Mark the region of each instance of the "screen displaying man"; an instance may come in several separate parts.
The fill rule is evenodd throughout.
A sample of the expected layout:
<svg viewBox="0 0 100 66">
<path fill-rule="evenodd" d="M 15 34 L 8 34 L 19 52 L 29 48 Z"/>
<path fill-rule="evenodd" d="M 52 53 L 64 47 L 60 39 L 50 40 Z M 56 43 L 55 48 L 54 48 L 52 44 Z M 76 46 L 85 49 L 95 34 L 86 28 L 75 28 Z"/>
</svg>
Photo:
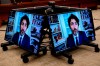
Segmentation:
<svg viewBox="0 0 100 66">
<path fill-rule="evenodd" d="M 31 48 L 30 47 L 30 37 L 25 33 L 29 25 L 29 20 L 27 15 L 25 15 L 21 18 L 20 23 L 20 32 L 15 33 L 12 39 L 13 42 L 17 44 L 21 47 L 27 49 Z"/>
<path fill-rule="evenodd" d="M 79 45 L 84 43 L 88 42 L 88 37 L 87 39 L 86 35 L 84 31 L 80 31 L 78 30 L 79 24 L 79 19 L 73 14 L 71 14 L 68 19 L 68 24 L 72 32 L 73 33 L 69 35 L 67 39 L 67 47 L 70 47 L 71 48 Z"/>
</svg>

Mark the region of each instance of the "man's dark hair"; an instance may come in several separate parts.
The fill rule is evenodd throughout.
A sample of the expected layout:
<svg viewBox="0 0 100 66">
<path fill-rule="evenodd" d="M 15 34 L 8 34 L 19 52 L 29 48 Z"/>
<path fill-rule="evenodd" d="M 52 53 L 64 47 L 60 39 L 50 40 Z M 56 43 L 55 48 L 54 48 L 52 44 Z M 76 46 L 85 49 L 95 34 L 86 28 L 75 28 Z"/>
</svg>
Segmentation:
<svg viewBox="0 0 100 66">
<path fill-rule="evenodd" d="M 29 19 L 27 15 L 25 15 L 21 18 L 20 22 L 20 26 L 21 26 L 21 22 L 25 19 L 27 23 L 27 29 L 29 25 Z"/>
<path fill-rule="evenodd" d="M 68 19 L 68 24 L 70 27 L 70 23 L 71 19 L 75 19 L 79 26 L 79 19 L 74 15 L 72 13 Z"/>
</svg>

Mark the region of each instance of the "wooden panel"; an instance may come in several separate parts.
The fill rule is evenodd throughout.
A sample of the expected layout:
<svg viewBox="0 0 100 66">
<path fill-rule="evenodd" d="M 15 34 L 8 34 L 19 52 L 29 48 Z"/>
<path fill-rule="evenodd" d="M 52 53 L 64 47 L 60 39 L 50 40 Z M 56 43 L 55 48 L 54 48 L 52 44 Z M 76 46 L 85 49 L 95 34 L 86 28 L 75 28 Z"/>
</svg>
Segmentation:
<svg viewBox="0 0 100 66">
<path fill-rule="evenodd" d="M 95 1 L 91 1 L 93 2 L 85 2 L 80 4 L 80 7 L 83 8 L 92 8 L 90 9 L 95 8 L 96 10 L 97 6 L 97 2 Z"/>
<path fill-rule="evenodd" d="M 61 5 L 66 6 L 75 7 L 88 8 L 97 7 L 97 0 L 73 0 L 75 1 L 71 0 L 41 0 L 40 2 L 40 0 L 33 2 L 29 2 L 25 2 L 25 0 L 21 0 L 23 1 L 23 2 L 15 4 L 0 4 L 0 10 L 1 8 L 0 12 L 1 14 L 0 15 L 2 14 L 2 16 L 0 16 L 2 18 L 0 18 L 1 19 L 4 20 L 2 19 L 7 20 L 7 18 L 11 9 L 19 8 L 30 7 L 39 6 L 43 6 L 48 5 L 48 1 L 55 1 L 55 5 Z M 26 0 L 26 1 L 28 1 L 28 0 Z M 30 1 L 32 0 L 29 0 L 29 1 Z M 100 0 L 98 0 L 98 1 L 99 1 Z M 0 21 L 1 23 L 1 20 Z"/>
</svg>

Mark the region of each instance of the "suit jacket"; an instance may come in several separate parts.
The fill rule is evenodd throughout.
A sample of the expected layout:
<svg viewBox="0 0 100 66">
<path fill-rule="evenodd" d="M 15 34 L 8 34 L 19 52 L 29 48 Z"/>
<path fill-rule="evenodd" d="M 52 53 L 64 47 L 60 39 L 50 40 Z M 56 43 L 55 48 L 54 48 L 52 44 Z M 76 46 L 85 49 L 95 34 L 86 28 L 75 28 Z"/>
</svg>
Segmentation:
<svg viewBox="0 0 100 66">
<path fill-rule="evenodd" d="M 16 44 L 17 44 L 24 49 L 30 49 L 30 38 L 26 33 L 23 38 L 22 43 L 21 45 L 18 44 L 19 36 L 20 35 L 17 31 L 17 33 L 15 33 L 12 39 L 12 41 Z"/>
<path fill-rule="evenodd" d="M 86 36 L 85 32 L 81 31 L 79 31 L 79 35 L 78 40 L 79 38 L 79 44 L 78 45 L 84 44 L 84 41 L 85 43 L 88 42 L 88 38 Z M 71 48 L 76 46 L 74 40 L 73 34 L 70 34 L 68 38 L 67 39 L 67 47 L 70 47 Z"/>
</svg>

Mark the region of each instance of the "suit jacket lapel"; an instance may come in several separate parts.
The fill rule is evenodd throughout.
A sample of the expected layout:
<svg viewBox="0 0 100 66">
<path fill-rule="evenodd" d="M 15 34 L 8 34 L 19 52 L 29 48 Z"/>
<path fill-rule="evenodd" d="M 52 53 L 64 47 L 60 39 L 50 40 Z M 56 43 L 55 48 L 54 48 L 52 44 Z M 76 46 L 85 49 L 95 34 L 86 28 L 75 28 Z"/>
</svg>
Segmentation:
<svg viewBox="0 0 100 66">
<path fill-rule="evenodd" d="M 72 34 L 71 38 L 72 36 L 72 42 L 71 40 L 72 46 L 73 48 L 75 45 L 74 38 Z"/>
<path fill-rule="evenodd" d="M 81 43 L 83 38 L 82 37 L 80 31 L 79 33 L 79 46 Z"/>
</svg>

